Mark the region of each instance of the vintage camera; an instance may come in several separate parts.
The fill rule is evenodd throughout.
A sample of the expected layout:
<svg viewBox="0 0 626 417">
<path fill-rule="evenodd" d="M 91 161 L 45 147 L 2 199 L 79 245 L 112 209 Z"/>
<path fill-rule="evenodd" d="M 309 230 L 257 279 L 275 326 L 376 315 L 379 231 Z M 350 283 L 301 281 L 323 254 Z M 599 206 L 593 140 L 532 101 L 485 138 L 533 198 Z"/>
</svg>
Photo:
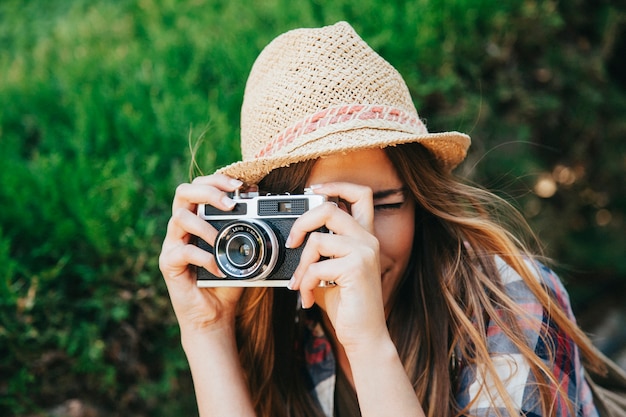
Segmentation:
<svg viewBox="0 0 626 417">
<path fill-rule="evenodd" d="M 306 188 L 303 195 L 268 195 L 260 196 L 256 193 L 236 193 L 231 197 L 237 202 L 232 211 L 223 211 L 204 203 L 198 206 L 198 215 L 218 230 L 214 248 L 201 239 L 197 238 L 197 246 L 214 254 L 218 267 L 227 277 L 217 277 L 201 267 L 197 267 L 197 285 L 201 287 L 286 287 L 299 262 L 304 244 L 295 249 L 285 249 L 285 242 L 293 224 L 299 216 L 327 201 L 325 196 L 313 193 Z M 321 228 L 322 233 L 328 231 Z"/>
</svg>

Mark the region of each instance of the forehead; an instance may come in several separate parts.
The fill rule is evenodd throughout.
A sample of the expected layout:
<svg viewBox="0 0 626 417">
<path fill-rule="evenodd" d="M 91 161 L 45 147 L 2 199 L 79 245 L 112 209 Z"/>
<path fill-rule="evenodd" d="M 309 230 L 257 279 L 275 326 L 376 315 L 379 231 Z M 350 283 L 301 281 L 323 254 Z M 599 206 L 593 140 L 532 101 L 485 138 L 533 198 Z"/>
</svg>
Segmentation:
<svg viewBox="0 0 626 417">
<path fill-rule="evenodd" d="M 382 149 L 377 148 L 373 149 L 361 150 L 343 154 L 336 154 L 321 158 L 315 163 L 308 180 L 309 184 L 332 182 L 348 182 L 356 184 L 369 186 L 374 192 L 381 190 L 398 188 L 402 186 L 402 182 L 399 177 L 395 168 L 385 153 Z"/>
</svg>

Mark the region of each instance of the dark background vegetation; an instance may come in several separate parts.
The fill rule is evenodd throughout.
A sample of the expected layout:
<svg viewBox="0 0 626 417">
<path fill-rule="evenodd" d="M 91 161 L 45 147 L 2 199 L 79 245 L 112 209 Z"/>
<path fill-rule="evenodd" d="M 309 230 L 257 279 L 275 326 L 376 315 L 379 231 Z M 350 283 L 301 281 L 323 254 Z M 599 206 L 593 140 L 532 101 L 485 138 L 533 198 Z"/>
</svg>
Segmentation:
<svg viewBox="0 0 626 417">
<path fill-rule="evenodd" d="M 199 144 L 198 164 L 205 173 L 239 158 L 238 141 L 239 110 L 247 74 L 257 53 L 275 36 L 294 27 L 319 26 L 347 19 L 373 48 L 395 65 L 406 78 L 419 111 L 432 131 L 461 130 L 473 136 L 471 154 L 457 172 L 498 191 L 520 208 L 540 236 L 569 289 L 580 321 L 590 331 L 617 306 L 623 305 L 626 285 L 625 227 L 626 117 L 626 8 L 623 3 L 595 0 L 542 1 L 524 0 L 363 0 L 253 1 L 235 0 L 124 0 L 3 0 L 0 4 L 0 415 L 170 416 L 196 414 L 191 383 L 178 332 L 157 263 L 175 185 L 190 180 L 190 147 Z M 618 345 L 605 343 L 605 348 L 616 354 Z"/>
</svg>

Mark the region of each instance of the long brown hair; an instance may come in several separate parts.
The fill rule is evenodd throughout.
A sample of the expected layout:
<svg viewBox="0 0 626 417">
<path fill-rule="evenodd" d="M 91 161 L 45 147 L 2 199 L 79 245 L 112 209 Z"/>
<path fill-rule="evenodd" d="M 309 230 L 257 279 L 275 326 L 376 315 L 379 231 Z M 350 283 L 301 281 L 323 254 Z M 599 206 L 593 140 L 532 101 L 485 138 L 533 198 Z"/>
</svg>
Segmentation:
<svg viewBox="0 0 626 417">
<path fill-rule="evenodd" d="M 502 330 L 529 364 L 541 399 L 544 416 L 559 402 L 570 405 L 557 378 L 528 344 L 521 328 L 531 326 L 544 338 L 548 357 L 554 357 L 550 342 L 550 330 L 545 324 L 533 318 L 505 293 L 495 262 L 497 256 L 519 274 L 549 315 L 549 320 L 570 337 L 581 349 L 583 355 L 594 366 L 599 366 L 588 339 L 551 298 L 549 293 L 536 278 L 527 261 L 537 259 L 540 250 L 532 244 L 536 240 L 520 214 L 507 203 L 493 194 L 478 187 L 466 184 L 441 169 L 430 153 L 419 144 L 408 144 L 384 149 L 416 205 L 415 237 L 411 262 L 389 303 L 388 326 L 406 370 L 427 416 L 451 416 L 468 414 L 455 401 L 458 357 L 466 367 L 478 364 L 492 377 L 498 393 L 493 395 L 503 399 L 510 414 L 517 413 L 491 361 L 486 341 L 487 325 L 490 320 Z M 246 291 L 240 303 L 238 321 L 238 338 L 240 353 L 257 413 L 263 416 L 322 416 L 307 380 L 301 344 L 303 314 L 313 314 L 296 310 L 296 294 L 284 289 L 252 289 Z M 301 193 L 315 161 L 307 161 L 272 171 L 258 186 L 270 192 Z"/>
</svg>

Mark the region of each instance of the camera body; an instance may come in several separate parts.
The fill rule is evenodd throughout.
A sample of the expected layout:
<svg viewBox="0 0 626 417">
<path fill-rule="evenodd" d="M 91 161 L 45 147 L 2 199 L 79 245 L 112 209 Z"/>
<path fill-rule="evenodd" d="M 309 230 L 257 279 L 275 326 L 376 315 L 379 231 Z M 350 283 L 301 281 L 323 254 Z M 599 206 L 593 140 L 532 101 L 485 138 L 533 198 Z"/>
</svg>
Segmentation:
<svg viewBox="0 0 626 417">
<path fill-rule="evenodd" d="M 198 216 L 210 223 L 218 232 L 214 247 L 198 237 L 197 246 L 212 253 L 220 270 L 225 274 L 225 278 L 214 275 L 202 267 L 197 267 L 197 286 L 202 287 L 286 287 L 298 264 L 304 245 L 294 249 L 285 248 L 285 242 L 296 219 L 307 211 L 327 202 L 326 196 L 312 193 L 308 188 L 302 195 L 270 195 L 260 196 L 256 193 L 235 193 L 232 198 L 237 202 L 232 211 L 223 211 L 207 204 L 200 204 L 198 208 Z"/>
</svg>

